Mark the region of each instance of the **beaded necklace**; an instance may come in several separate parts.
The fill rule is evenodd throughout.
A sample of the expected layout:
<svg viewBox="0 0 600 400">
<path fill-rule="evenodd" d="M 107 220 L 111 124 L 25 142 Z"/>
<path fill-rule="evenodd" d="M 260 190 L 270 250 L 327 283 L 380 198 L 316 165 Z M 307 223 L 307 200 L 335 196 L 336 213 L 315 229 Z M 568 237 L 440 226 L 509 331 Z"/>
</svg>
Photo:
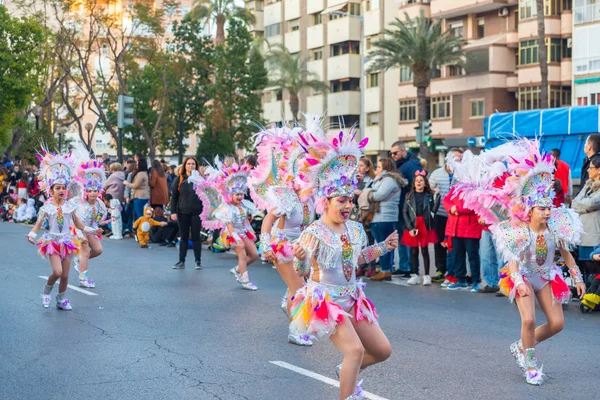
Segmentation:
<svg viewBox="0 0 600 400">
<path fill-rule="evenodd" d="M 342 267 L 346 280 L 350 282 L 354 268 L 353 259 L 353 248 L 349 241 L 346 233 L 343 233 L 340 238 L 342 242 Z"/>
<path fill-rule="evenodd" d="M 531 231 L 537 235 L 536 240 L 536 265 L 541 266 L 545 264 L 548 254 L 548 249 L 544 233 L 536 233 Z"/>
</svg>

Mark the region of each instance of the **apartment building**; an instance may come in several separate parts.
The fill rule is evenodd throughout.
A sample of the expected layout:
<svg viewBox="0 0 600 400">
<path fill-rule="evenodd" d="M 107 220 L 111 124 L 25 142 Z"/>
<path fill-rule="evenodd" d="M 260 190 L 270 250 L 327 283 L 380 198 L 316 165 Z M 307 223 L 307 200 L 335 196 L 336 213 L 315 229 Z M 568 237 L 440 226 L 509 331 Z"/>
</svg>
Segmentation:
<svg viewBox="0 0 600 400">
<path fill-rule="evenodd" d="M 573 94 L 574 104 L 579 105 L 596 105 L 600 104 L 600 44 L 595 41 L 600 39 L 600 2 L 593 0 L 574 0 L 573 5 L 573 59 Z"/>
</svg>

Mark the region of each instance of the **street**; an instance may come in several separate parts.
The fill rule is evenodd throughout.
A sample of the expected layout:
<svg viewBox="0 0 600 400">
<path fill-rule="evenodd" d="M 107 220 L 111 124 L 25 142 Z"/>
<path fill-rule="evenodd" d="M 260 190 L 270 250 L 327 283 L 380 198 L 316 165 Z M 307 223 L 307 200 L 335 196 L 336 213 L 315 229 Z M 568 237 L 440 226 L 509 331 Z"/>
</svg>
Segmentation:
<svg viewBox="0 0 600 400">
<path fill-rule="evenodd" d="M 51 267 L 23 237 L 31 228 L 3 222 L 0 226 L 2 293 L 0 347 L 0 399 L 173 399 L 274 400 L 337 399 L 335 367 L 341 360 L 341 353 L 325 338 L 309 349 L 287 344 L 287 320 L 279 306 L 285 287 L 274 268 L 259 262 L 250 267 L 250 278 L 260 289 L 256 292 L 242 290 L 228 271 L 236 262 L 233 253 L 214 254 L 203 249 L 203 271 L 194 270 L 191 250 L 184 270 L 172 270 L 178 249 L 155 246 L 142 250 L 134 240 L 103 240 L 104 254 L 90 262 L 90 274 L 98 288 L 79 292 L 69 288 L 68 295 L 74 309 L 70 312 L 42 308 L 39 296 Z M 368 283 L 367 293 L 377 307 L 382 328 L 392 343 L 393 353 L 389 361 L 363 371 L 364 387 L 372 399 L 522 399 L 528 397 L 539 399 L 588 398 L 598 365 L 600 313 L 584 316 L 573 303 L 566 312 L 566 327 L 558 336 L 538 346 L 538 355 L 547 376 L 542 387 L 527 386 L 507 348 L 519 335 L 520 325 L 516 306 L 492 295 L 445 291 L 438 287 L 407 287 L 386 283 Z M 77 285 L 77 274 L 72 270 L 70 284 Z"/>
</svg>

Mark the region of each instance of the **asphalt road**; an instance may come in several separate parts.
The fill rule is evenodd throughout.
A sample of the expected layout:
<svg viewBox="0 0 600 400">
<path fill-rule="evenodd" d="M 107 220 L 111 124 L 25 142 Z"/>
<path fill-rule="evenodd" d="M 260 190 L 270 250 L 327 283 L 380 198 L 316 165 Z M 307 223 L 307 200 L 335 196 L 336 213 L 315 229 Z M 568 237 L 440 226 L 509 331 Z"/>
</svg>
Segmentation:
<svg viewBox="0 0 600 400">
<path fill-rule="evenodd" d="M 0 222 L 0 277 L 2 294 L 0 304 L 0 399 L 173 399 L 274 400 L 337 399 L 337 388 L 316 378 L 335 379 L 334 367 L 341 361 L 341 353 L 326 339 L 307 349 L 286 343 L 287 322 L 278 305 L 285 286 L 273 268 L 259 263 L 250 267 L 250 276 L 260 289 L 257 293 L 242 290 L 227 270 L 236 263 L 234 255 L 203 252 L 204 270 L 194 271 L 191 252 L 186 270 L 171 270 L 171 265 L 177 261 L 177 250 L 160 247 L 141 249 L 132 239 L 120 241 L 104 240 L 105 254 L 91 262 L 90 275 L 96 282 L 95 296 L 68 290 L 74 309 L 70 312 L 42 308 L 39 296 L 51 267 L 24 238 L 30 227 Z M 364 389 L 384 399 L 552 399 L 591 398 L 590 390 L 595 386 L 600 348 L 600 314 L 582 315 L 574 304 L 566 312 L 566 328 L 561 334 L 538 347 L 538 356 L 548 377 L 542 387 L 527 386 L 509 353 L 508 345 L 520 335 L 517 307 L 492 295 L 444 291 L 438 286 L 412 287 L 376 282 L 368 284 L 367 293 L 376 305 L 382 327 L 392 343 L 394 353 L 387 362 L 364 371 Z M 280 366 L 287 364 L 319 374 L 311 378 Z M 71 283 L 76 284 L 77 276 L 72 270 Z"/>
</svg>

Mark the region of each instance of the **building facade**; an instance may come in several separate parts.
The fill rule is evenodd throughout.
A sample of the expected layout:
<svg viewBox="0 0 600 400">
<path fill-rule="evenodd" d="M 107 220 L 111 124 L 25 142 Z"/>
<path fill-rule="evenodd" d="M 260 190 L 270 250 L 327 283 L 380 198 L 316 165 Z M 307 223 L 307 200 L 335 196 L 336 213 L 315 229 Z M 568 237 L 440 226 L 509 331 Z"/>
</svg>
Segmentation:
<svg viewBox="0 0 600 400">
<path fill-rule="evenodd" d="M 593 0 L 574 0 L 573 5 L 573 11 L 574 15 L 573 20 L 573 60 L 574 64 L 573 69 L 573 96 L 574 104 L 579 105 L 596 105 L 600 104 L 600 44 L 596 42 L 600 36 L 600 3 Z"/>
</svg>

